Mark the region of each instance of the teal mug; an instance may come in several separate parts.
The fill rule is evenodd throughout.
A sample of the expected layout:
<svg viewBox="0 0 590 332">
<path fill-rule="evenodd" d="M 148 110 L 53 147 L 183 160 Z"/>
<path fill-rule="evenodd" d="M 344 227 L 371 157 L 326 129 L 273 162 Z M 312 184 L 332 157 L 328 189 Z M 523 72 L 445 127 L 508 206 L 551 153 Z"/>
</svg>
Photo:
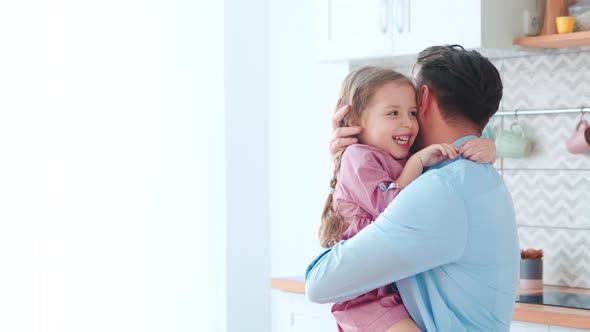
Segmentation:
<svg viewBox="0 0 590 332">
<path fill-rule="evenodd" d="M 499 133 L 496 138 L 495 141 L 498 157 L 515 158 L 523 158 L 529 153 L 531 146 L 527 137 L 522 127 L 518 122 L 515 122 L 511 125 L 510 130 L 505 130 Z"/>
<path fill-rule="evenodd" d="M 480 137 L 483 138 L 491 140 L 494 140 L 494 135 L 492 131 L 492 130 L 489 129 L 487 125 L 483 130 Z"/>
</svg>

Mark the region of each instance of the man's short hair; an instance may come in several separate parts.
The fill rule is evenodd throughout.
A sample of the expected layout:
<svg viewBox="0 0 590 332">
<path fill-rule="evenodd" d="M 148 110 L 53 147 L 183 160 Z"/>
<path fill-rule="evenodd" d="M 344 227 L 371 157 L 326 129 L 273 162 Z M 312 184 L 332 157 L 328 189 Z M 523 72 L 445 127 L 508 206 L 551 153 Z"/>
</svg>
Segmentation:
<svg viewBox="0 0 590 332">
<path fill-rule="evenodd" d="M 458 45 L 431 46 L 419 53 L 416 65 L 419 71 L 416 77 L 418 90 L 423 85 L 427 85 L 435 96 L 444 118 L 451 121 L 467 121 L 476 125 L 481 132 L 489 120 L 498 109 L 502 94 L 503 86 L 499 72 L 490 60 L 473 50 L 469 51 Z"/>
</svg>

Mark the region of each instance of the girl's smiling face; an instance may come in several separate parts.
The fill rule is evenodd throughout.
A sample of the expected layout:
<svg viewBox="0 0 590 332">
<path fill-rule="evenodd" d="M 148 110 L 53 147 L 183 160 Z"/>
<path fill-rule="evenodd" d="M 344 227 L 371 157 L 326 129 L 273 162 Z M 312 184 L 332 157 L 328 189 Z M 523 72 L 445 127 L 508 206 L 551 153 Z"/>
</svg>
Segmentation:
<svg viewBox="0 0 590 332">
<path fill-rule="evenodd" d="M 359 136 L 361 144 L 366 144 L 381 149 L 397 159 L 401 159 L 406 158 L 419 130 L 417 119 L 417 111 L 415 91 L 414 87 L 406 82 L 401 81 L 399 82 L 389 82 L 376 89 L 367 106 L 363 111 L 359 123 L 363 130 Z"/>
</svg>

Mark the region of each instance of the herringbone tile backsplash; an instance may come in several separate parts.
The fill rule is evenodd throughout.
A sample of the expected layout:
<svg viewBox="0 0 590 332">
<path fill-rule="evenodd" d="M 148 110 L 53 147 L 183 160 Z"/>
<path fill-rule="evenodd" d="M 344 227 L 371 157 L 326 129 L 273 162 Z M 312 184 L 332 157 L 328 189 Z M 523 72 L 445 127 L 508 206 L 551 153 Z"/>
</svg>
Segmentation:
<svg viewBox="0 0 590 332">
<path fill-rule="evenodd" d="M 494 165 L 500 170 L 513 197 L 516 212 L 521 248 L 541 248 L 545 251 L 544 266 L 544 281 L 548 284 L 590 288 L 590 154 L 569 154 L 565 147 L 565 141 L 573 133 L 581 114 L 525 115 L 517 117 L 533 144 L 533 150 L 527 158 L 517 159 L 502 158 Z M 541 55 L 500 59 L 495 59 L 494 63 L 501 72 L 504 86 L 503 110 L 553 109 L 590 107 L 590 51 L 574 53 Z M 494 117 L 490 125 L 493 132 L 509 127 L 515 120 L 514 116 Z M 590 121 L 590 113 L 586 117 Z"/>
<path fill-rule="evenodd" d="M 510 110 L 521 109 L 564 108 L 584 106 L 590 106 L 590 57 L 588 51 L 584 52 L 557 54 L 498 59 L 493 61 L 502 74 L 504 89 L 503 107 Z"/>
</svg>

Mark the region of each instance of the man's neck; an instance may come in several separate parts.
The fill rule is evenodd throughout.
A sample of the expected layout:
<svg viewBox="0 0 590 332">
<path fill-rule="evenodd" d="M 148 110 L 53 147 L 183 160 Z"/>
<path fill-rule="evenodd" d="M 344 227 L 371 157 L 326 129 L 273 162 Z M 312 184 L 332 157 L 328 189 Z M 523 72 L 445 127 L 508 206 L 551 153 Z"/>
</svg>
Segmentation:
<svg viewBox="0 0 590 332">
<path fill-rule="evenodd" d="M 428 116 L 421 125 L 423 125 L 424 133 L 422 142 L 424 147 L 433 144 L 447 143 L 451 144 L 461 138 L 470 135 L 480 136 L 480 133 L 474 124 L 464 121 L 445 119 L 442 115 L 437 103 L 433 101 L 429 110 Z"/>
<path fill-rule="evenodd" d="M 478 131 L 465 128 L 458 128 L 449 127 L 445 128 L 442 128 L 435 133 L 432 138 L 433 143 L 447 143 L 451 144 L 461 138 L 470 135 L 479 136 L 480 134 Z"/>
<path fill-rule="evenodd" d="M 469 135 L 480 136 L 480 134 L 477 130 L 469 128 L 465 126 L 460 126 L 456 125 L 454 126 L 446 124 L 439 124 L 436 129 L 432 129 L 429 133 L 429 135 L 425 135 L 423 143 L 425 147 L 426 146 L 433 144 L 447 143 L 451 144 L 461 138 Z"/>
</svg>

